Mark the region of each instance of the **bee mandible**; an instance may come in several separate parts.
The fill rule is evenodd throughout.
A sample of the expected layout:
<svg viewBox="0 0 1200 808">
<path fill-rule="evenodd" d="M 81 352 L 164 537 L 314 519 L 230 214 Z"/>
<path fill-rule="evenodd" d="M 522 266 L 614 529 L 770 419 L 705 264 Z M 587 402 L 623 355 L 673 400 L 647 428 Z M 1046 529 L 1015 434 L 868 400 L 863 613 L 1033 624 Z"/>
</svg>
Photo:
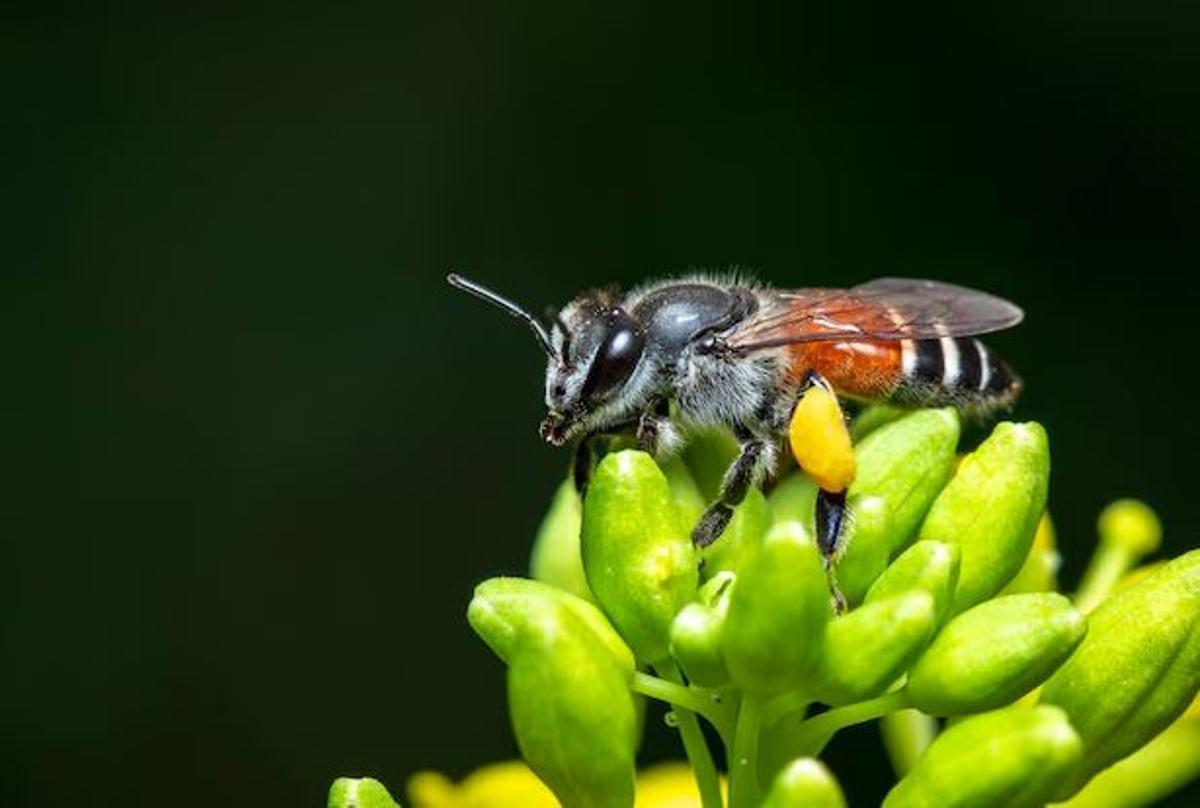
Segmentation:
<svg viewBox="0 0 1200 808">
<path fill-rule="evenodd" d="M 659 456 L 673 453 L 691 428 L 722 427 L 732 431 L 741 449 L 725 474 L 718 495 L 691 532 L 694 544 L 704 548 L 719 537 L 748 490 L 775 467 L 796 401 L 815 384 L 846 400 L 892 403 L 903 407 L 952 406 L 982 417 L 1012 406 L 1023 385 L 1007 364 L 974 336 L 1012 327 L 1024 318 L 1020 307 L 981 291 L 929 280 L 883 278 L 850 288 L 776 289 L 734 278 L 690 277 L 652 283 L 623 294 L 611 288 L 588 291 L 542 320 L 509 299 L 454 273 L 447 281 L 528 322 L 548 358 L 545 380 L 547 415 L 540 427 L 540 436 L 553 445 L 575 444 L 574 480 L 582 493 L 591 470 L 591 443 L 598 437 L 632 430 L 640 448 Z M 817 541 L 828 561 L 836 554 L 846 515 L 845 485 L 825 485 L 819 491 L 815 516 Z"/>
</svg>

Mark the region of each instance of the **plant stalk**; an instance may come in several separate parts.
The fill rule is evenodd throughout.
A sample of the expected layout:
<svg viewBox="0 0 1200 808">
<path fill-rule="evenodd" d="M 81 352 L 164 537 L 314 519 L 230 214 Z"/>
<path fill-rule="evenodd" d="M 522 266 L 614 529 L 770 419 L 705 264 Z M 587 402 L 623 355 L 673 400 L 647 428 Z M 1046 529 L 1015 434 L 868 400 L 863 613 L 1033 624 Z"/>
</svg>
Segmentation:
<svg viewBox="0 0 1200 808">
<path fill-rule="evenodd" d="M 684 703 L 667 698 L 675 706 L 674 710 L 678 720 L 678 727 L 688 760 L 692 767 L 700 794 L 702 808 L 723 808 L 719 777 L 708 746 L 696 717 L 697 712 L 704 714 L 702 710 L 692 708 L 700 707 L 698 696 L 684 686 L 682 674 L 673 661 L 668 660 L 653 667 L 661 678 L 656 682 L 673 687 L 664 688 L 650 680 L 655 679 L 635 672 L 634 690 L 659 698 L 665 697 L 639 689 L 639 685 L 684 699 L 691 707 L 677 706 Z"/>
</svg>

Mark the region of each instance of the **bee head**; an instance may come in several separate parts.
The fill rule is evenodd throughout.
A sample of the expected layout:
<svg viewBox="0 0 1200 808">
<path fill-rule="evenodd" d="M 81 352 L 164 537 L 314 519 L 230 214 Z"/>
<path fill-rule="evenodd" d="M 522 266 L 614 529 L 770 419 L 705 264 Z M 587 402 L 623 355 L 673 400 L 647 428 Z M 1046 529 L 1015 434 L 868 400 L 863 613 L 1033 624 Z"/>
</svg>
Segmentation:
<svg viewBox="0 0 1200 808">
<path fill-rule="evenodd" d="M 603 420 L 603 412 L 616 402 L 641 360 L 645 347 L 644 328 L 619 303 L 613 295 L 597 293 L 573 302 L 562 312 L 554 316 L 551 334 L 552 353 L 547 364 L 545 397 L 548 413 L 540 428 L 541 437 L 553 444 L 560 445 L 574 437 L 586 427 Z"/>
<path fill-rule="evenodd" d="M 446 277 L 450 284 L 490 303 L 528 322 L 548 358 L 545 389 L 545 397 L 548 413 L 540 428 L 541 437 L 555 445 L 562 445 L 587 428 L 601 425 L 607 415 L 618 409 L 617 400 L 641 360 L 645 346 L 644 329 L 621 305 L 617 293 L 607 290 L 590 293 L 571 303 L 561 312 L 551 314 L 549 327 L 518 304 L 479 284 L 452 273 Z"/>
</svg>

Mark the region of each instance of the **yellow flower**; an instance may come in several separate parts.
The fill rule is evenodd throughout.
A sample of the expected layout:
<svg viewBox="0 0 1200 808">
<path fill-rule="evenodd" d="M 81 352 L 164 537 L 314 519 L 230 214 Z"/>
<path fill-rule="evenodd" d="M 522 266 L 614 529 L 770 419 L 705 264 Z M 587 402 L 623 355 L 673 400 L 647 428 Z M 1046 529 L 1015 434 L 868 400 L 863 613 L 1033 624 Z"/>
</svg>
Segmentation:
<svg viewBox="0 0 1200 808">
<path fill-rule="evenodd" d="M 552 793 L 522 761 L 506 761 L 483 766 L 457 783 L 439 773 L 430 771 L 420 772 L 410 778 L 407 787 L 410 802 L 416 808 L 555 808 L 558 804 Z M 637 780 L 635 808 L 700 808 L 700 799 L 695 780 L 690 767 L 681 761 L 654 765 L 640 773 Z"/>
</svg>

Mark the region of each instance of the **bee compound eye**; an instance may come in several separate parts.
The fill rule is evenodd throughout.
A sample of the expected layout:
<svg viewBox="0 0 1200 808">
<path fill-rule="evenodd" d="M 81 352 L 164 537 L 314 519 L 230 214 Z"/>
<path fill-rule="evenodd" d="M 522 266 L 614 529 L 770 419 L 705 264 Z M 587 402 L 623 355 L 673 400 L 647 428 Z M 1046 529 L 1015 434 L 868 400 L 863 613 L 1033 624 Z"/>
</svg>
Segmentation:
<svg viewBox="0 0 1200 808">
<path fill-rule="evenodd" d="M 584 400 L 593 401 L 605 397 L 624 384 L 636 367 L 644 351 L 644 337 L 636 322 L 625 311 L 617 310 L 614 314 L 603 341 L 596 354 L 583 387 Z"/>
</svg>

